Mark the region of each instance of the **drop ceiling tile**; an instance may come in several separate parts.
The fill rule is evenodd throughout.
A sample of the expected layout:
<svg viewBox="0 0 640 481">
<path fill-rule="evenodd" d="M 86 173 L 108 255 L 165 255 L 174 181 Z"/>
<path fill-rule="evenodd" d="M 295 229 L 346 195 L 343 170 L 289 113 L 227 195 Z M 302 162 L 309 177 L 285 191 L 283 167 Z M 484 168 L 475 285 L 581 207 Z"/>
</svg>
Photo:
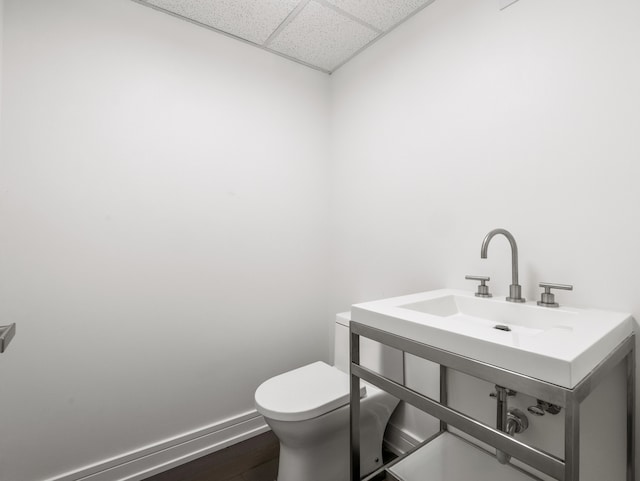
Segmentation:
<svg viewBox="0 0 640 481">
<path fill-rule="evenodd" d="M 184 17 L 247 40 L 262 45 L 267 39 L 294 9 L 301 0 L 157 0 L 147 0 L 147 3 Z"/>
<path fill-rule="evenodd" d="M 325 1 L 381 30 L 386 31 L 413 13 L 419 8 L 433 1 L 434 0 L 325 0 Z"/>
<path fill-rule="evenodd" d="M 333 9 L 311 0 L 290 23 L 286 25 L 274 39 L 269 43 L 268 47 L 273 50 L 315 66 L 325 70 L 331 71 L 375 38 L 379 33 L 337 12 Z"/>
</svg>

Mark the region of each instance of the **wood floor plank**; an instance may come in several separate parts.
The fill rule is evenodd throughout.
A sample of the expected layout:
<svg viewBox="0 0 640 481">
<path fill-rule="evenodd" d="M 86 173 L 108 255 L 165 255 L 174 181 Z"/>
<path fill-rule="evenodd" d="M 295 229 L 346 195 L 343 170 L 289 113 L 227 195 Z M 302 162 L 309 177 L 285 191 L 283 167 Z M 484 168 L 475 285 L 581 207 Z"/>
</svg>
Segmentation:
<svg viewBox="0 0 640 481">
<path fill-rule="evenodd" d="M 262 464 L 249 470 L 242 475 L 243 481 L 275 481 L 277 476 L 278 470 L 278 459 L 274 459 L 270 461 Z"/>
<path fill-rule="evenodd" d="M 277 461 L 279 453 L 279 444 L 275 435 L 270 431 L 224 449 L 146 479 L 145 481 L 243 481 L 244 474 L 269 462 Z M 254 481 L 262 481 L 256 477 Z M 274 481 L 275 478 L 265 481 Z"/>
</svg>

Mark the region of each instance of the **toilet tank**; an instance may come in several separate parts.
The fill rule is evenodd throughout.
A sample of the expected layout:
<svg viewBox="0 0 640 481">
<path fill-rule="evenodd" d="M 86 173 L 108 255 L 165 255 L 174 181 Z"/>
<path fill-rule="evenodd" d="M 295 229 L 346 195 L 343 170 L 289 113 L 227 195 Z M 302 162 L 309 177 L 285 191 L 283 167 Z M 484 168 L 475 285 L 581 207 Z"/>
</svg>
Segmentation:
<svg viewBox="0 0 640 481">
<path fill-rule="evenodd" d="M 393 348 L 381 345 L 380 343 L 361 337 L 360 342 L 360 364 L 369 369 L 397 382 L 403 382 L 403 357 L 402 352 Z M 334 339 L 334 366 L 344 372 L 349 373 L 349 362 L 350 358 L 349 339 L 349 334 L 350 312 L 344 312 L 336 315 Z"/>
</svg>

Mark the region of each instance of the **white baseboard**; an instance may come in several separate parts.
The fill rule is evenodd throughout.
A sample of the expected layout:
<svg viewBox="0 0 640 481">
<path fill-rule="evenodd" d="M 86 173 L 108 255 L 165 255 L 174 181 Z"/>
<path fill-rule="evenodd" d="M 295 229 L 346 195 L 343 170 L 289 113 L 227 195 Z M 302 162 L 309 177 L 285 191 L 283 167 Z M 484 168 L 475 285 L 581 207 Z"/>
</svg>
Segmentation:
<svg viewBox="0 0 640 481">
<path fill-rule="evenodd" d="M 245 440 L 269 430 L 263 418 L 254 410 L 241 415 L 140 448 L 48 479 L 43 481 L 139 481 L 159 473 Z M 384 440 L 386 448 L 398 455 L 403 454 L 418 445 L 420 441 L 402 427 L 390 423 L 387 427 Z"/>
<path fill-rule="evenodd" d="M 50 478 L 44 481 L 138 481 L 224 448 L 269 430 L 263 418 L 255 411 L 251 411 L 238 416 L 146 446 L 130 452 L 83 467 L 79 469 Z"/>
<path fill-rule="evenodd" d="M 420 444 L 420 441 L 405 429 L 390 422 L 386 428 L 384 441 L 385 447 L 398 456 L 407 452 Z"/>
</svg>

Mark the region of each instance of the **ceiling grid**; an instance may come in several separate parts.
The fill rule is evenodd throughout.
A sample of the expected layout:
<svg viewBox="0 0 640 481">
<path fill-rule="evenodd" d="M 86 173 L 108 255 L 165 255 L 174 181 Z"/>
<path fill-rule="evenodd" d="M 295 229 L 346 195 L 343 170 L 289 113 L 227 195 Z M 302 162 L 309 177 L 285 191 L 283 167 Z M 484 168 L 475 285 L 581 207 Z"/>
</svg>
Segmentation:
<svg viewBox="0 0 640 481">
<path fill-rule="evenodd" d="M 435 0 L 132 0 L 142 4 L 241 40 L 321 71 L 331 73 L 388 32 Z"/>
<path fill-rule="evenodd" d="M 269 37 L 264 43 L 263 46 L 268 47 L 273 41 L 288 24 L 297 17 L 300 12 L 312 0 L 303 0 L 295 7 L 285 19 L 272 33 Z"/>
</svg>

